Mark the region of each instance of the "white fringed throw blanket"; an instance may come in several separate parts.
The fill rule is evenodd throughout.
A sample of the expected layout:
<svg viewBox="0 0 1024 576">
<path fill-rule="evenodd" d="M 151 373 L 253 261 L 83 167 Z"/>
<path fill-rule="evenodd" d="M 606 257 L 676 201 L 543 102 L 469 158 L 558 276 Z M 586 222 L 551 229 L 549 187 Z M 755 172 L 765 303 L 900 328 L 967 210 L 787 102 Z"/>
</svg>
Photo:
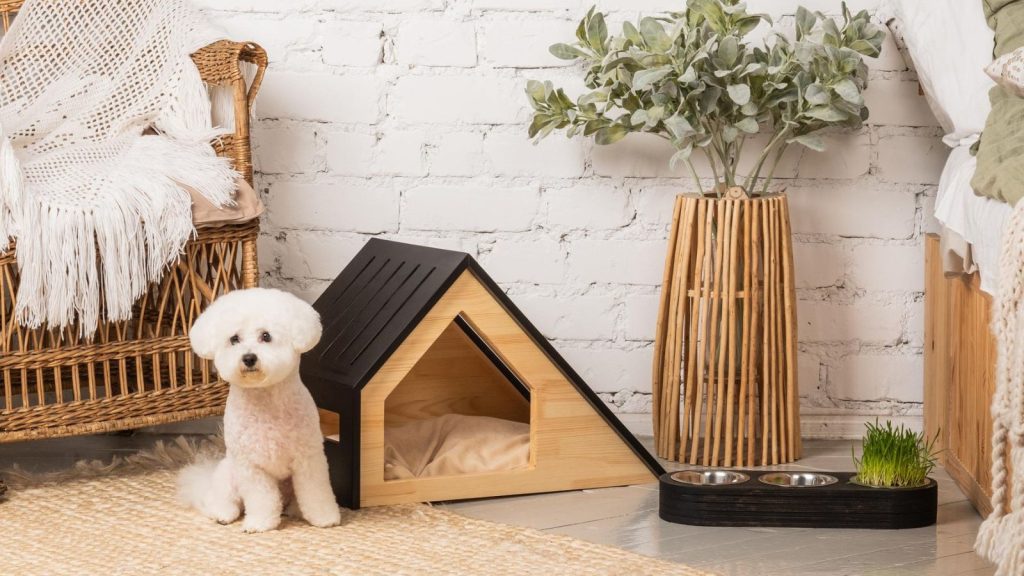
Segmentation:
<svg viewBox="0 0 1024 576">
<path fill-rule="evenodd" d="M 1016 205 L 1004 231 L 1000 268 L 999 290 L 994 308 L 993 331 L 997 340 L 997 381 L 991 409 L 993 419 L 992 458 L 992 512 L 980 528 L 975 547 L 977 552 L 998 565 L 996 576 L 1018 576 L 1024 573 L 1024 201 L 1020 201 Z M 1013 466 L 1012 491 L 1008 489 L 1008 465 L 1011 461 Z"/>
<path fill-rule="evenodd" d="M 16 239 L 20 279 L 15 316 L 23 326 L 61 328 L 77 322 L 82 335 L 91 336 L 100 320 L 130 319 L 133 304 L 179 254 L 193 231 L 189 195 L 182 185 L 194 188 L 219 206 L 231 203 L 236 175 L 225 160 L 215 157 L 209 143 L 216 133 L 212 128 L 210 98 L 189 54 L 220 37 L 186 0 L 27 0 L 0 44 L 0 252 L 8 238 Z"/>
</svg>

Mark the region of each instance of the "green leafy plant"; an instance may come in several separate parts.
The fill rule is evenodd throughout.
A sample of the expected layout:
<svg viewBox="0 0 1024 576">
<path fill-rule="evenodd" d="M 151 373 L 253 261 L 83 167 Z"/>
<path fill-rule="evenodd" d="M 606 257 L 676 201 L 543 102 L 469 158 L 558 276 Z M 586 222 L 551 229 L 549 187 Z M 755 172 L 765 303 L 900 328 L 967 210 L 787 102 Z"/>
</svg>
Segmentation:
<svg viewBox="0 0 1024 576">
<path fill-rule="evenodd" d="M 859 460 L 854 456 L 857 472 L 857 481 L 862 484 L 881 487 L 913 487 L 923 485 L 936 463 L 934 447 L 938 435 L 929 442 L 923 433 L 916 433 L 901 425 L 895 429 L 889 420 L 883 428 L 877 421 L 866 424 L 867 431 L 862 441 L 862 456 Z"/>
<path fill-rule="evenodd" d="M 843 3 L 843 23 L 800 7 L 796 14 L 795 39 L 774 31 L 757 46 L 745 37 L 762 23 L 772 24 L 769 16 L 748 13 L 740 0 L 686 0 L 686 10 L 624 24 L 621 36 L 609 35 L 604 15 L 592 7 L 577 27 L 575 44 L 554 44 L 549 51 L 558 58 L 583 61 L 587 68 L 584 83 L 589 90 L 574 102 L 550 82 L 529 81 L 526 91 L 534 111 L 528 134 L 537 140 L 563 128 L 569 136 L 592 136 L 598 145 L 611 144 L 634 132 L 652 133 L 667 140 L 676 150 L 670 161 L 673 170 L 680 161 L 686 164 L 699 190 L 701 185 L 690 156 L 700 149 L 707 157 L 719 195 L 724 187 L 741 185 L 752 195 L 759 183 L 763 195 L 788 144 L 800 144 L 819 151 L 825 148 L 819 132 L 831 126 L 857 130 L 869 115 L 862 96 L 867 84 L 867 69 L 862 56 L 878 56 L 885 35 L 864 10 L 853 15 Z M 737 174 L 738 161 L 749 138 L 765 130 L 770 136 L 745 179 Z"/>
</svg>

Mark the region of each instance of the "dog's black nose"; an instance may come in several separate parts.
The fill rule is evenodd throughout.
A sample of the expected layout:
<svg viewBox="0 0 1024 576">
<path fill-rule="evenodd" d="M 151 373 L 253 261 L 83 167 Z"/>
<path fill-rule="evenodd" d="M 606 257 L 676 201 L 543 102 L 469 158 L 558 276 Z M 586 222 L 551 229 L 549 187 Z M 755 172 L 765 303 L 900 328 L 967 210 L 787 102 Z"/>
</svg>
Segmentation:
<svg viewBox="0 0 1024 576">
<path fill-rule="evenodd" d="M 258 360 L 257 356 L 252 353 L 248 353 L 241 356 L 242 363 L 248 368 L 253 368 L 256 364 Z"/>
</svg>

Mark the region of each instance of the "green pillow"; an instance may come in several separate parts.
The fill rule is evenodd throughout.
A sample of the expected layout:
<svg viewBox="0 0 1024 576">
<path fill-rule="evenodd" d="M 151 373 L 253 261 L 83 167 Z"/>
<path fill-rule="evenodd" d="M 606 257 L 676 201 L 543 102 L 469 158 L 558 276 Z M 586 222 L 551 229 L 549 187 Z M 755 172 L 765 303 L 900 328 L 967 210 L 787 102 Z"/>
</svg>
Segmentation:
<svg viewBox="0 0 1024 576">
<path fill-rule="evenodd" d="M 990 90 L 989 95 L 992 106 L 978 149 L 977 158 L 977 169 L 971 183 L 976 194 L 1015 204 L 1024 194 L 1024 100 L 1007 92 L 998 85 Z M 995 32 L 994 58 L 1024 46 L 1024 0 L 982 0 L 987 20 Z"/>
</svg>

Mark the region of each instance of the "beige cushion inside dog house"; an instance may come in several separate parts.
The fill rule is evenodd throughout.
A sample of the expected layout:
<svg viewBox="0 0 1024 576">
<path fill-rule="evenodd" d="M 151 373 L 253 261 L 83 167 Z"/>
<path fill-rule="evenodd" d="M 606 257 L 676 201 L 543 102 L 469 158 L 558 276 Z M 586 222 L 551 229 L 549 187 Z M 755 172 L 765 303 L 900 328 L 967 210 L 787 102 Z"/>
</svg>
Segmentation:
<svg viewBox="0 0 1024 576">
<path fill-rule="evenodd" d="M 387 480 L 480 473 L 526 468 L 529 462 L 530 426 L 526 423 L 485 416 L 448 414 L 438 417 L 385 427 L 385 463 L 384 476 Z"/>
</svg>

